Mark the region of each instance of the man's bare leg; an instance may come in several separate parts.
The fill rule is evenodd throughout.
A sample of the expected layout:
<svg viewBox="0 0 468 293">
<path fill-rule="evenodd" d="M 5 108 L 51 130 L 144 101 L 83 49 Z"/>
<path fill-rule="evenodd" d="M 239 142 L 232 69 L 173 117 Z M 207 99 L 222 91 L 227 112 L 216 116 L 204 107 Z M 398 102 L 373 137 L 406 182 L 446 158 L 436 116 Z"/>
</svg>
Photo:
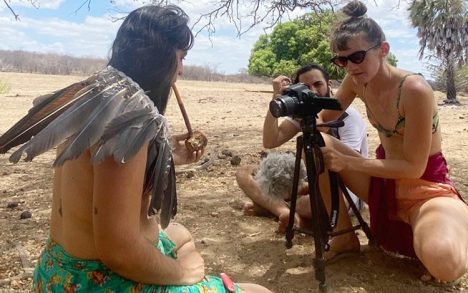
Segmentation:
<svg viewBox="0 0 468 293">
<path fill-rule="evenodd" d="M 263 217 L 273 216 L 273 214 L 267 210 L 262 207 L 251 201 L 247 201 L 249 202 L 245 202 L 242 207 L 244 215 L 251 216 L 265 216 Z"/>
<path fill-rule="evenodd" d="M 254 178 L 254 174 L 256 166 L 252 165 L 248 165 L 239 168 L 236 174 L 236 179 L 239 186 L 247 196 L 252 200 L 253 204 L 247 203 L 244 206 L 244 212 L 247 214 L 252 211 L 256 212 L 256 211 L 260 212 L 264 214 L 263 210 L 267 211 L 272 214 L 278 217 L 281 214 L 289 210 L 286 203 L 282 201 L 273 200 L 262 192 L 259 187 Z"/>
</svg>

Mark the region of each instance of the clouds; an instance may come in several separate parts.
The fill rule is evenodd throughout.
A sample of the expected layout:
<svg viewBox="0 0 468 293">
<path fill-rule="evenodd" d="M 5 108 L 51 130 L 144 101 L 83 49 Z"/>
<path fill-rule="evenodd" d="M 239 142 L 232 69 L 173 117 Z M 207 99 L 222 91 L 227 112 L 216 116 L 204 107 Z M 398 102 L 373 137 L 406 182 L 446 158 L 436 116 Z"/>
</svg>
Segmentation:
<svg viewBox="0 0 468 293">
<path fill-rule="evenodd" d="M 372 0 L 367 3 L 368 10 L 367 14 L 375 20 L 382 28 L 390 45 L 392 54 L 395 54 L 398 60 L 398 67 L 411 71 L 420 72 L 430 79 L 431 75 L 427 69 L 424 61 L 419 60 L 419 40 L 417 36 L 417 30 L 411 26 L 408 9 L 408 4 L 405 0 L 397 1 L 393 1 L 375 0 L 376 4 Z"/>
<path fill-rule="evenodd" d="M 249 58 L 252 47 L 257 38 L 255 37 L 246 37 L 238 38 L 233 35 L 231 36 L 223 36 L 215 34 L 210 40 L 208 36 L 202 34 L 197 36 L 194 47 L 189 53 L 186 59 L 186 65 L 199 65 L 208 66 L 215 69 L 219 72 L 228 74 L 237 73 L 242 69 L 247 68 Z"/>
<path fill-rule="evenodd" d="M 10 6 L 14 7 L 21 6 L 25 7 L 29 7 L 32 5 L 31 3 L 38 8 L 47 9 L 57 9 L 67 0 L 56 0 L 38 1 L 18 0 L 11 0 L 7 2 L 9 2 Z"/>
<path fill-rule="evenodd" d="M 197 38 L 195 46 L 188 59 L 190 63 L 199 64 L 208 64 L 217 65 L 216 68 L 226 73 L 237 73 L 242 68 L 247 68 L 251 50 L 257 39 L 264 33 L 263 29 L 268 24 L 260 24 L 239 38 L 235 38 L 237 33 L 233 24 L 226 19 L 215 22 L 217 30 L 212 37 L 212 45 L 204 32 Z M 392 53 L 395 54 L 398 60 L 398 66 L 406 69 L 424 73 L 426 77 L 430 76 L 429 72 L 426 70 L 424 62 L 419 60 L 419 40 L 417 37 L 417 30 L 411 27 L 409 19 L 408 4 L 405 0 L 396 1 L 372 0 L 374 1 L 367 1 L 368 15 L 378 22 L 386 34 L 387 40 L 390 44 Z M 203 0 L 199 5 L 193 6 L 183 6 L 187 13 L 193 17 L 205 11 L 207 7 L 210 7 L 207 0 Z M 303 14 L 305 10 L 299 10 L 294 12 L 291 17 Z M 251 9 L 244 5 L 241 13 L 246 14 Z M 250 22 L 247 19 L 246 24 Z"/>
<path fill-rule="evenodd" d="M 68 55 L 106 58 L 118 28 L 121 22 L 112 22 L 108 13 L 116 15 L 115 8 L 129 11 L 150 1 L 114 0 L 114 7 L 109 0 L 93 0 L 90 12 L 86 9 L 80 10 L 78 16 L 74 12 L 82 2 L 69 0 L 57 0 L 41 1 L 41 10 L 32 8 L 27 0 L 14 0 L 11 4 L 28 6 L 21 6 L 21 21 L 15 21 L 10 13 L 1 4 L 0 17 L 0 49 L 9 50 L 21 50 L 59 53 Z M 210 38 L 205 30 L 196 37 L 194 48 L 189 52 L 185 64 L 192 65 L 209 66 L 223 73 L 234 74 L 247 67 L 252 48 L 268 24 L 260 24 L 238 38 L 236 27 L 226 17 L 215 20 L 216 31 Z M 397 57 L 399 67 L 422 72 L 426 75 L 424 65 L 418 58 L 419 41 L 416 35 L 416 30 L 410 26 L 408 18 L 407 3 L 402 0 L 398 7 L 397 2 L 380 0 L 367 1 L 368 15 L 376 20 L 382 27 L 391 46 L 391 50 Z M 213 8 L 216 3 L 211 0 L 173 1 L 185 10 L 191 19 L 191 24 L 195 23 L 199 16 Z M 241 1 L 239 10 L 244 28 L 251 24 L 252 18 L 247 17 L 252 8 L 248 5 L 251 1 Z M 305 11 L 295 11 L 291 17 L 301 14 Z M 205 24 L 203 19 L 199 25 Z M 194 31 L 201 27 L 197 26 Z"/>
<path fill-rule="evenodd" d="M 238 31 L 244 31 L 253 23 L 252 10 L 252 1 L 240 1 L 238 5 L 238 10 L 235 9 L 235 16 L 239 16 L 240 19 L 236 19 L 238 27 L 226 16 L 217 18 L 212 21 L 216 31 L 210 36 L 206 30 L 201 31 L 197 36 L 195 40 L 195 45 L 186 58 L 186 64 L 208 66 L 217 70 L 218 72 L 228 74 L 235 74 L 247 68 L 249 59 L 253 46 L 260 36 L 265 33 L 264 28 L 268 26 L 266 22 L 256 26 L 239 36 Z M 201 15 L 205 14 L 213 9 L 217 3 L 210 0 L 202 0 L 195 2 L 181 2 L 180 7 L 185 10 L 191 19 L 191 26 L 195 23 Z M 205 18 L 200 20 L 198 24 L 194 26 L 193 31 L 196 33 L 209 21 Z M 259 7 L 259 15 L 263 15 L 265 11 L 265 7 Z M 272 31 L 269 28 L 267 32 Z"/>
<path fill-rule="evenodd" d="M 48 53 L 66 54 L 74 56 L 99 57 L 106 58 L 118 27 L 121 23 L 113 23 L 107 16 L 101 17 L 96 17 L 88 16 L 80 23 L 59 18 L 59 16 L 50 18 L 32 18 L 23 16 L 20 21 L 15 21 L 8 17 L 0 16 L 0 37 L 2 41 L 0 45 L 0 49 L 7 50 L 21 50 Z"/>
</svg>

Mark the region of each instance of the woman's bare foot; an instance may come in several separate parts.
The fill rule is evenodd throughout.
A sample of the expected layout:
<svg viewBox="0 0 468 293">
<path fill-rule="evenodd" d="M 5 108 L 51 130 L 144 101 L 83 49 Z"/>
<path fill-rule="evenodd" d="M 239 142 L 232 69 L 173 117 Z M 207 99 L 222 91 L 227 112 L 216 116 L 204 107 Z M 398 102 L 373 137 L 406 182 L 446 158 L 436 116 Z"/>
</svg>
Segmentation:
<svg viewBox="0 0 468 293">
<path fill-rule="evenodd" d="M 360 244 L 359 240 L 357 236 L 354 232 L 350 232 L 337 236 L 333 237 L 330 241 L 330 250 L 326 251 L 324 256 L 327 263 L 330 263 L 346 257 L 352 256 L 358 254 L 360 251 Z"/>
</svg>

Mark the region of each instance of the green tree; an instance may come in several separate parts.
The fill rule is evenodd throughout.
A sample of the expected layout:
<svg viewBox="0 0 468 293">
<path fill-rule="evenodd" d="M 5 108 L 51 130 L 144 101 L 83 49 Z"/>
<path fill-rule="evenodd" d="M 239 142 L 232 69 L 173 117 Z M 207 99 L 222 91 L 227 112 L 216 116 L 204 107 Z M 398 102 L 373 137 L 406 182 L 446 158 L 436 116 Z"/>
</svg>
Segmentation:
<svg viewBox="0 0 468 293">
<path fill-rule="evenodd" d="M 279 74 L 291 75 L 298 67 L 312 62 L 320 64 L 326 68 L 330 73 L 332 79 L 341 79 L 346 72 L 333 66 L 330 61 L 332 57 L 329 44 L 329 37 L 330 29 L 334 19 L 334 14 L 328 10 L 318 13 L 310 13 L 292 21 L 283 23 L 276 26 L 270 35 L 262 35 L 254 46 L 249 60 L 248 71 L 250 75 L 265 76 L 275 76 Z"/>
<path fill-rule="evenodd" d="M 461 66 L 467 63 L 468 55 L 468 31 L 467 0 L 413 0 L 408 8 L 412 25 L 418 29 L 418 35 L 420 42 L 420 59 L 423 57 L 426 49 L 436 56 L 440 61 L 445 70 L 447 98 L 444 102 L 451 104 L 459 104 L 456 96 L 455 73 L 457 66 Z"/>
<path fill-rule="evenodd" d="M 276 58 L 274 53 L 268 48 L 266 49 L 260 49 L 253 52 L 249 60 L 248 71 L 249 75 L 262 76 L 273 76 L 273 67 L 270 65 L 275 62 Z"/>
<path fill-rule="evenodd" d="M 396 56 L 392 53 L 390 52 L 388 56 L 387 57 L 387 62 L 392 65 L 396 67 L 398 62 L 398 60 Z"/>
</svg>

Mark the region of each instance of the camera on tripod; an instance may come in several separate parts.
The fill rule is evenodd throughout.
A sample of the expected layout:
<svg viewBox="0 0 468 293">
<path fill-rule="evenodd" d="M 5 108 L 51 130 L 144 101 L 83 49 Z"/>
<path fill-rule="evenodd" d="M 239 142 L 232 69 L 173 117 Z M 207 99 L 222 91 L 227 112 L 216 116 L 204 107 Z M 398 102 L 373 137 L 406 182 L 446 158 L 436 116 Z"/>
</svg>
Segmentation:
<svg viewBox="0 0 468 293">
<path fill-rule="evenodd" d="M 284 91 L 282 95 L 271 101 L 269 105 L 269 109 L 272 115 L 276 118 L 287 116 L 297 117 L 316 116 L 322 109 L 341 110 L 341 104 L 335 99 L 327 97 L 319 97 L 313 92 L 309 88 L 305 83 L 297 83 L 291 85 Z"/>
</svg>

